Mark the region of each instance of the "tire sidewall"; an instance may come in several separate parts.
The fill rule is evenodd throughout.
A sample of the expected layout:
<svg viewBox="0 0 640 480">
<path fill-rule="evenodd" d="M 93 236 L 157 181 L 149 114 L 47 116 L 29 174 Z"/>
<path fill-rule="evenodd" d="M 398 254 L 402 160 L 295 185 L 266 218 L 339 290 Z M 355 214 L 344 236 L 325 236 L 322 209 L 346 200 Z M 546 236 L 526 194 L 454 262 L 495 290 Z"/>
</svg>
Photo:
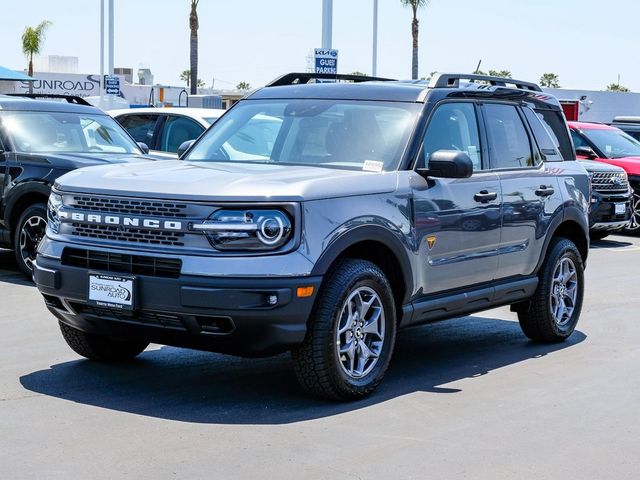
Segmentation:
<svg viewBox="0 0 640 480">
<path fill-rule="evenodd" d="M 566 338 L 570 336 L 575 329 L 579 319 L 582 307 L 584 294 L 584 270 L 582 260 L 579 254 L 572 243 L 563 243 L 557 245 L 557 251 L 555 251 L 551 262 L 548 263 L 547 270 L 548 279 L 545 292 L 546 298 L 546 306 L 552 328 L 558 337 Z M 576 270 L 578 289 L 575 305 L 570 321 L 563 325 L 559 325 L 556 321 L 551 311 L 551 301 L 550 297 L 551 289 L 553 284 L 552 280 L 553 274 L 560 261 L 565 258 L 568 258 L 574 263 Z"/>
<path fill-rule="evenodd" d="M 20 216 L 15 229 L 13 241 L 14 241 L 14 252 L 18 266 L 23 273 L 29 277 L 31 277 L 33 272 L 24 261 L 22 257 L 22 253 L 20 245 L 20 238 L 25 223 L 29 218 L 37 216 L 43 218 L 46 223 L 47 221 L 47 212 L 46 205 L 42 203 L 33 204 L 26 208 Z"/>
<path fill-rule="evenodd" d="M 376 386 L 381 380 L 389 365 L 395 343 L 396 327 L 396 318 L 394 301 L 390 286 L 384 276 L 380 277 L 371 272 L 356 276 L 346 285 L 334 306 L 330 327 L 327 357 L 331 359 L 335 380 L 340 389 L 347 389 L 351 392 L 355 391 L 365 393 Z M 385 330 L 383 347 L 378 361 L 372 370 L 366 375 L 357 379 L 349 376 L 342 368 L 338 353 L 335 347 L 335 340 L 343 305 L 346 300 L 353 291 L 361 287 L 367 287 L 373 289 L 379 296 L 382 302 L 385 316 Z"/>
</svg>

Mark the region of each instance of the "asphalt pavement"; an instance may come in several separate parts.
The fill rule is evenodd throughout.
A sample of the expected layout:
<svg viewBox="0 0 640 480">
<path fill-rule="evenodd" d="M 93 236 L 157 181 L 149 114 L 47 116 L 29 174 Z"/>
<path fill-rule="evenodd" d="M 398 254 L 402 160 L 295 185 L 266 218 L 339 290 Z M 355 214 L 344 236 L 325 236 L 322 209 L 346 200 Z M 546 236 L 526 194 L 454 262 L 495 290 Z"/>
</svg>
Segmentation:
<svg viewBox="0 0 640 480">
<path fill-rule="evenodd" d="M 46 309 L 36 289 L 20 276 L 9 252 L 0 250 L 0 479 L 112 479 L 116 478 L 299 479 L 638 479 L 640 475 L 640 299 L 638 295 L 640 239 L 615 235 L 593 245 L 588 262 L 584 308 L 576 333 L 564 344 L 536 345 L 526 340 L 508 307 L 401 332 L 388 375 L 373 396 L 361 402 L 341 404 L 318 401 L 303 395 L 296 382 L 289 355 L 253 360 L 153 345 L 133 363 L 121 365 L 96 364 L 79 358 L 64 343 L 55 320 Z"/>
</svg>

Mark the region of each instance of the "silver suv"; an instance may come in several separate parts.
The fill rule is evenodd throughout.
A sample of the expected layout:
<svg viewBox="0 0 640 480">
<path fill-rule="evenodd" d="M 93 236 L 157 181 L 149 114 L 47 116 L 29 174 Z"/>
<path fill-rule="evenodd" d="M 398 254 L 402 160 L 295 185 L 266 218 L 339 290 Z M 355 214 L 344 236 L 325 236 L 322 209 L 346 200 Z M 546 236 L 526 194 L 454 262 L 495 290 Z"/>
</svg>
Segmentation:
<svg viewBox="0 0 640 480">
<path fill-rule="evenodd" d="M 397 329 L 511 304 L 525 333 L 533 341 L 554 342 L 565 340 L 575 329 L 582 305 L 584 288 L 583 270 L 588 252 L 589 177 L 575 157 L 559 103 L 532 83 L 474 75 L 438 75 L 429 84 L 340 76 L 337 83 L 312 83 L 323 75 L 289 74 L 247 97 L 226 113 L 177 160 L 151 164 L 105 166 L 77 170 L 58 179 L 49 202 L 49 224 L 37 256 L 35 279 L 69 346 L 79 354 L 93 360 L 116 361 L 132 359 L 151 342 L 246 356 L 269 355 L 291 350 L 298 380 L 308 392 L 331 399 L 355 399 L 369 394 L 380 383 L 391 360 Z"/>
</svg>

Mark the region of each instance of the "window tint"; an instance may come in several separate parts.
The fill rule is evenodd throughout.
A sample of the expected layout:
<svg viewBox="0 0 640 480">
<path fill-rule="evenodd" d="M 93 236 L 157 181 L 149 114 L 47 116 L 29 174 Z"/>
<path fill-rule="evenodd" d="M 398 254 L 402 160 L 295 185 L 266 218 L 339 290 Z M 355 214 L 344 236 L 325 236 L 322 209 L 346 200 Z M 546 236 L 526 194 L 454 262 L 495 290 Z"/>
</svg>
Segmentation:
<svg viewBox="0 0 640 480">
<path fill-rule="evenodd" d="M 544 160 L 549 162 L 554 161 L 563 161 L 563 158 L 560 152 L 558 143 L 552 138 L 553 132 L 548 130 L 542 121 L 542 115 L 536 113 L 529 108 L 523 108 L 523 111 L 533 132 L 540 150 L 544 156 Z"/>
<path fill-rule="evenodd" d="M 561 112 L 547 109 L 535 109 L 535 111 L 549 132 L 552 138 L 560 151 L 561 154 L 565 160 L 571 160 L 575 159 L 575 156 L 567 130 L 565 119 Z"/>
<path fill-rule="evenodd" d="M 154 130 L 158 115 L 126 115 L 118 118 L 118 120 L 137 142 L 145 143 L 148 146 L 152 146 Z"/>
<path fill-rule="evenodd" d="M 571 135 L 574 145 L 575 148 L 582 147 L 590 147 L 586 141 L 582 138 L 582 136 L 573 130 L 571 130 Z"/>
<path fill-rule="evenodd" d="M 525 128 L 515 106 L 500 104 L 485 104 L 485 118 L 490 148 L 492 153 L 493 167 L 498 168 L 520 168 L 535 165 L 528 136 Z"/>
<path fill-rule="evenodd" d="M 451 150 L 462 151 L 468 154 L 473 163 L 474 170 L 482 169 L 481 153 L 476 113 L 473 103 L 456 103 L 444 104 L 437 108 L 431 119 L 424 137 L 422 153 L 417 166 L 426 167 L 431 154 L 439 150 Z"/>
<path fill-rule="evenodd" d="M 196 139 L 205 129 L 194 121 L 188 118 L 177 116 L 168 116 L 164 125 L 160 147 L 161 151 L 176 153 L 180 145 L 187 141 Z"/>
</svg>

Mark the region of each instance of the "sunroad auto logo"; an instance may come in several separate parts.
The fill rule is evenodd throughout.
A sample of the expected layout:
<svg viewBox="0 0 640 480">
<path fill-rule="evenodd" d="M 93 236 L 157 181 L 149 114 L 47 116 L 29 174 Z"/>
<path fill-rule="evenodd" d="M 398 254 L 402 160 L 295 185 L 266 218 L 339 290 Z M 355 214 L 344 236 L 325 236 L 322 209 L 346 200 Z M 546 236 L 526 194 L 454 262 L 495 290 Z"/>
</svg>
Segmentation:
<svg viewBox="0 0 640 480">
<path fill-rule="evenodd" d="M 129 289 L 122 285 L 117 285 L 102 283 L 92 283 L 90 287 L 91 291 L 111 299 L 118 300 L 125 302 L 130 302 L 132 297 L 132 293 Z"/>
<path fill-rule="evenodd" d="M 74 212 L 60 211 L 59 214 L 60 219 L 73 222 L 114 226 L 118 226 L 159 230 L 169 230 L 178 231 L 182 230 L 183 226 L 182 222 L 170 220 L 162 220 L 143 218 L 111 215 L 89 214 Z"/>
</svg>

